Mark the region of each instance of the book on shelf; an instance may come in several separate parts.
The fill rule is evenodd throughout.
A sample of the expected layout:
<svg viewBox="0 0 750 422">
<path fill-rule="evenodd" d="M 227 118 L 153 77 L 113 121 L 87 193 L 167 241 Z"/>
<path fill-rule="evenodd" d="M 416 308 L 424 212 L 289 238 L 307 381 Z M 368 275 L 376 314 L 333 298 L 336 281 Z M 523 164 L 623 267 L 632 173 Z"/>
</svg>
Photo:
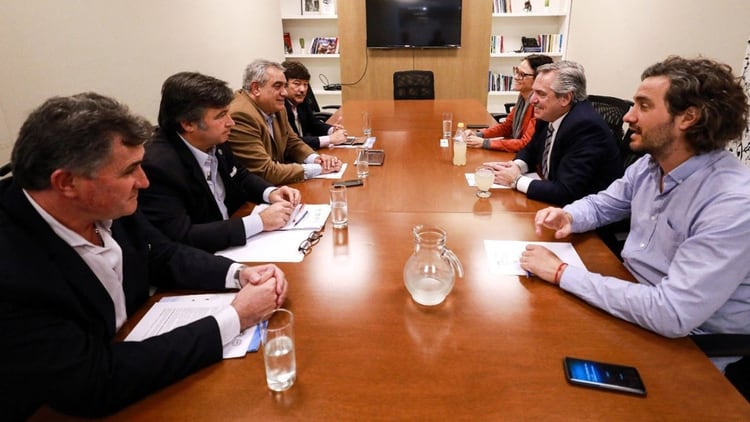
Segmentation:
<svg viewBox="0 0 750 422">
<path fill-rule="evenodd" d="M 488 92 L 496 92 L 511 91 L 513 83 L 513 75 L 507 75 L 499 73 L 493 72 L 491 69 L 488 73 Z"/>
<path fill-rule="evenodd" d="M 310 54 L 338 54 L 339 52 L 338 37 L 315 37 L 313 40 L 310 51 Z"/>
<path fill-rule="evenodd" d="M 490 54 L 497 54 L 505 52 L 504 45 L 504 39 L 503 35 L 491 35 Z"/>
<path fill-rule="evenodd" d="M 289 32 L 284 32 L 283 36 L 284 46 L 284 50 L 286 54 L 292 54 L 293 52 L 291 37 Z"/>
<path fill-rule="evenodd" d="M 512 13 L 512 0 L 493 0 L 493 13 L 496 14 L 508 13 Z"/>
</svg>

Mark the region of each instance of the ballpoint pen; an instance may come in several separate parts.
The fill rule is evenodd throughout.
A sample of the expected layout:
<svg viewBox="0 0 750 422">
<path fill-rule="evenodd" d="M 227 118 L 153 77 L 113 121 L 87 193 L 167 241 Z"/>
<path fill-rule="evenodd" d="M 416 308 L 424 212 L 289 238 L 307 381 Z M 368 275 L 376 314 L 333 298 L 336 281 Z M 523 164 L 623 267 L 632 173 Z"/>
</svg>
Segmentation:
<svg viewBox="0 0 750 422">
<path fill-rule="evenodd" d="M 301 217 L 300 217 L 293 223 L 293 227 L 296 227 L 298 223 L 302 221 L 306 216 L 308 214 L 308 210 L 305 210 Z"/>
</svg>

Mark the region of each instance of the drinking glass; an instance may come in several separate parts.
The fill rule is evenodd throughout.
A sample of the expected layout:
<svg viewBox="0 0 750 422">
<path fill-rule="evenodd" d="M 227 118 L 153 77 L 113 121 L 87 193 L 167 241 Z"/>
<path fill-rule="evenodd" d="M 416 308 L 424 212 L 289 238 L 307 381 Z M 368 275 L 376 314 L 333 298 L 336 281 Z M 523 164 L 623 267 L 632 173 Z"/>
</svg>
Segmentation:
<svg viewBox="0 0 750 422">
<path fill-rule="evenodd" d="M 442 112 L 442 139 L 451 139 L 452 129 L 452 112 Z"/>
<path fill-rule="evenodd" d="M 279 392 L 289 389 L 294 383 L 296 379 L 296 370 L 295 349 L 293 331 L 293 323 L 294 317 L 292 311 L 280 308 L 273 311 L 268 319 L 262 326 L 261 333 L 267 385 L 270 390 Z"/>
<path fill-rule="evenodd" d="M 493 183 L 494 178 L 494 174 L 491 169 L 484 167 L 480 167 L 475 170 L 474 176 L 476 185 L 478 189 L 476 195 L 481 198 L 489 198 L 491 195 L 490 189 Z"/>
<path fill-rule="evenodd" d="M 333 228 L 338 229 L 347 227 L 348 223 L 348 209 L 346 193 L 347 187 L 338 185 L 332 185 L 329 189 L 330 196 L 331 214 Z"/>
<path fill-rule="evenodd" d="M 357 175 L 359 179 L 367 178 L 369 174 L 368 148 L 360 148 L 357 150 L 356 165 Z"/>
<path fill-rule="evenodd" d="M 366 137 L 370 137 L 372 133 L 371 118 L 370 113 L 366 111 L 362 113 L 362 127 L 363 135 Z"/>
</svg>

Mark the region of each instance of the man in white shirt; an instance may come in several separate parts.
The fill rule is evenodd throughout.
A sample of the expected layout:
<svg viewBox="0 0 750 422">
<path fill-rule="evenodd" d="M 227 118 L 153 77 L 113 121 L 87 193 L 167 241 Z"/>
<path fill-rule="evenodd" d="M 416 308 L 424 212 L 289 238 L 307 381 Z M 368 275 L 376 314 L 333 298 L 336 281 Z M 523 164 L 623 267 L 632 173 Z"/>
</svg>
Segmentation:
<svg viewBox="0 0 750 422">
<path fill-rule="evenodd" d="M 282 271 L 273 265 L 248 267 L 169 240 L 137 210 L 138 192 L 149 184 L 141 167 L 146 139 L 151 135 L 151 124 L 112 99 L 91 92 L 68 97 L 54 97 L 32 112 L 21 129 L 12 153 L 12 177 L 0 181 L 0 252 L 6 257 L 0 265 L 0 392 L 0 407 L 6 420 L 24 420 L 43 404 L 63 412 L 83 416 L 105 416 L 203 367 L 222 359 L 222 346 L 280 306 L 286 298 L 287 281 Z M 232 303 L 195 322 L 141 342 L 112 342 L 124 322 L 147 302 L 151 284 L 166 288 L 214 290 L 240 288 Z"/>
</svg>

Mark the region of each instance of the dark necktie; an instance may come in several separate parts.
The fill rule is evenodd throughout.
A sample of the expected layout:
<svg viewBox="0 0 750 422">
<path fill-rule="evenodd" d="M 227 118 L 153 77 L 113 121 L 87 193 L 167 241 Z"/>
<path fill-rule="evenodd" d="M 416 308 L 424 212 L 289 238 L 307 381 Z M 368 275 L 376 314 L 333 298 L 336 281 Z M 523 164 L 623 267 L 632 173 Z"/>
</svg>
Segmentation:
<svg viewBox="0 0 750 422">
<path fill-rule="evenodd" d="M 554 130 L 551 124 L 549 124 L 547 130 L 547 134 L 544 147 L 541 165 L 544 179 L 548 179 L 549 169 L 549 160 L 550 150 L 552 146 L 552 142 L 553 138 Z"/>
</svg>

